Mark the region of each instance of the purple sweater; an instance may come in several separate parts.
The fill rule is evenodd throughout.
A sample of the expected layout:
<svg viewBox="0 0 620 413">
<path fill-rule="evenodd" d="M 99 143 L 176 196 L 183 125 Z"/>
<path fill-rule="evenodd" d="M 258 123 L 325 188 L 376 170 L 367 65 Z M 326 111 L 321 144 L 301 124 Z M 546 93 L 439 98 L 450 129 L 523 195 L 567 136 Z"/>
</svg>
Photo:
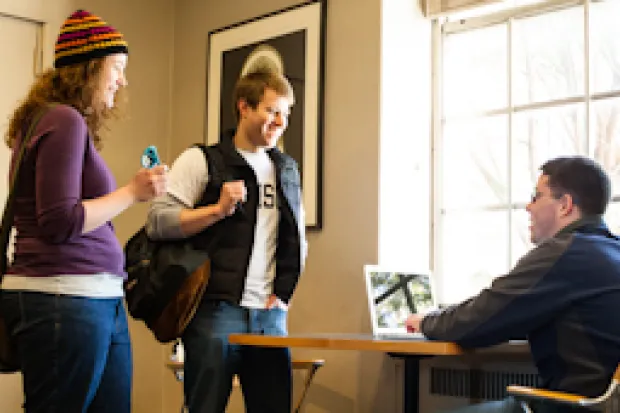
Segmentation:
<svg viewBox="0 0 620 413">
<path fill-rule="evenodd" d="M 111 223 L 107 223 L 87 233 L 82 235 L 85 213 L 82 200 L 97 198 L 114 191 L 116 185 L 112 174 L 90 139 L 84 118 L 72 107 L 59 105 L 50 109 L 41 119 L 31 139 L 20 173 L 15 205 L 14 224 L 17 230 L 14 259 L 8 273 L 31 276 L 98 274 L 105 272 L 124 277 L 124 256 Z M 13 155 L 10 175 L 12 175 L 15 159 Z"/>
</svg>

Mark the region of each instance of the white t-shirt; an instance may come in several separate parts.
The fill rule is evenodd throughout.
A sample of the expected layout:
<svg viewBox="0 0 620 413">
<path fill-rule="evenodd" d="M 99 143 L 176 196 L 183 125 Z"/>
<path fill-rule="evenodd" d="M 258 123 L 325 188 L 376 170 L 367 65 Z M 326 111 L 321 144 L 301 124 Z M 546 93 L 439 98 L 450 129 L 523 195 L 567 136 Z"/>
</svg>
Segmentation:
<svg viewBox="0 0 620 413">
<path fill-rule="evenodd" d="M 259 189 L 259 198 L 254 239 L 246 280 L 241 302 L 241 306 L 249 308 L 264 308 L 268 297 L 273 292 L 273 281 L 275 277 L 275 256 L 279 218 L 276 187 L 276 173 L 275 166 L 264 149 L 253 152 L 237 150 L 254 170 Z M 168 177 L 168 193 L 176 198 L 188 208 L 193 208 L 201 198 L 208 183 L 208 168 L 202 149 L 193 147 L 184 151 L 173 164 Z"/>
</svg>

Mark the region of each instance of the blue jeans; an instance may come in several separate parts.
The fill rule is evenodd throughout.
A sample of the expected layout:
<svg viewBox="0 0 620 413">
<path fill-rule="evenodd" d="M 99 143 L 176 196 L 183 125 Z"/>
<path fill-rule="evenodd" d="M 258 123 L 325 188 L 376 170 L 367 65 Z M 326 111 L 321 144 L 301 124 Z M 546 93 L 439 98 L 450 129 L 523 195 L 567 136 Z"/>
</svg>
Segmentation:
<svg viewBox="0 0 620 413">
<path fill-rule="evenodd" d="M 8 328 L 16 342 L 22 367 L 26 413 L 129 413 L 132 371 L 131 349 L 126 315 L 122 298 L 98 299 L 31 292 L 2 291 L 1 295 L 3 308 Z"/>
<path fill-rule="evenodd" d="M 503 400 L 483 403 L 469 406 L 455 410 L 450 411 L 449 413 L 524 413 L 525 410 L 521 407 L 521 403 L 510 397 Z M 592 413 L 592 410 L 580 409 L 572 408 L 565 406 L 554 404 L 547 404 L 539 402 L 537 403 L 530 403 L 529 406 L 534 413 L 578 413 L 587 412 Z"/>
<path fill-rule="evenodd" d="M 290 352 L 287 348 L 266 348 L 232 345 L 228 341 L 228 335 L 232 333 L 253 333 L 273 335 L 287 335 L 286 325 L 287 313 L 280 309 L 247 309 L 221 301 L 203 300 L 194 317 L 184 332 L 182 339 L 185 351 L 184 385 L 186 405 L 191 413 L 224 413 L 231 392 L 233 375 L 238 374 L 240 381 L 247 413 L 290 413 L 292 376 Z"/>
</svg>

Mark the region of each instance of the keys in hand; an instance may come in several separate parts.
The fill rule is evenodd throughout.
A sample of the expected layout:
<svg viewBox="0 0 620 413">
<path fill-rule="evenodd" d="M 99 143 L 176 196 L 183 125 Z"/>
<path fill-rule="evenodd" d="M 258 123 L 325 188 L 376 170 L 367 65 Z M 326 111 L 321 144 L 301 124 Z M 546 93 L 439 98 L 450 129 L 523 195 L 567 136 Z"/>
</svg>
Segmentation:
<svg viewBox="0 0 620 413">
<path fill-rule="evenodd" d="M 141 159 L 141 163 L 142 167 L 149 169 L 154 167 L 160 165 L 161 163 L 157 150 L 156 146 L 148 146 L 144 151 Z"/>
<path fill-rule="evenodd" d="M 167 165 L 159 165 L 149 169 L 145 168 L 141 168 L 136 174 L 129 185 L 132 192 L 136 200 L 141 202 L 148 201 L 158 196 L 165 194 L 167 190 Z"/>
</svg>

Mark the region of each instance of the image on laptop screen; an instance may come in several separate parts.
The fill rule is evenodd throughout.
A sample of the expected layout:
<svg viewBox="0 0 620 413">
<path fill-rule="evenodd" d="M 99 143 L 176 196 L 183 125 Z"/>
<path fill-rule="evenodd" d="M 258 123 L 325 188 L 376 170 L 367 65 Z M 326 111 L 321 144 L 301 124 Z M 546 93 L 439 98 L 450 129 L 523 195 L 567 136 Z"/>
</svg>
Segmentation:
<svg viewBox="0 0 620 413">
<path fill-rule="evenodd" d="M 365 271 L 371 317 L 373 325 L 373 334 L 379 334 L 385 332 L 406 332 L 405 322 L 408 316 L 413 313 L 424 313 L 436 308 L 435 300 L 430 272 L 410 271 L 397 271 L 377 266 L 366 266 Z"/>
</svg>

